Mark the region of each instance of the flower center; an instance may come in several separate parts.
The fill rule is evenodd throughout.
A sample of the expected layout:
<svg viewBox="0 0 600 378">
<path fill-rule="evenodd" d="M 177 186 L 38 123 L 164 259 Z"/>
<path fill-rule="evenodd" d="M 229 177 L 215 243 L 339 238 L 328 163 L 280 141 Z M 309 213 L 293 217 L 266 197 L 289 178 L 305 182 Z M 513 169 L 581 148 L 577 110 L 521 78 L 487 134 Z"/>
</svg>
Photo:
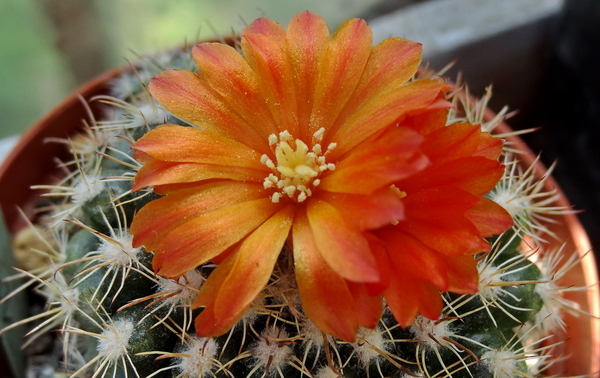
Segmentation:
<svg viewBox="0 0 600 378">
<path fill-rule="evenodd" d="M 321 183 L 319 177 L 322 172 L 335 169 L 335 164 L 326 162 L 326 155 L 336 147 L 336 143 L 330 143 L 324 152 L 320 144 L 325 130 L 322 128 L 313 134 L 313 147 L 309 150 L 309 146 L 300 139 L 296 139 L 286 130 L 277 135 L 272 133 L 269 137 L 269 143 L 272 147 L 276 160 L 276 164 L 265 153 L 261 158 L 261 162 L 274 171 L 263 180 L 264 189 L 273 188 L 277 190 L 271 195 L 272 202 L 278 203 L 282 197 L 286 196 L 298 202 L 302 202 L 312 195 L 312 190 Z"/>
</svg>

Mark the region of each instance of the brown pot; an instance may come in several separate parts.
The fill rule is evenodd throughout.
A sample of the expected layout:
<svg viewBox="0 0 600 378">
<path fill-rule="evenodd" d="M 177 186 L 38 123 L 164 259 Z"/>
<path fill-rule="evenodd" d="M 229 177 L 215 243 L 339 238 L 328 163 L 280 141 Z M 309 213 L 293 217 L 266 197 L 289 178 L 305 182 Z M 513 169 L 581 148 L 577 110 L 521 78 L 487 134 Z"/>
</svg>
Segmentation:
<svg viewBox="0 0 600 378">
<path fill-rule="evenodd" d="M 21 208 L 28 217 L 33 217 L 39 192 L 31 190 L 31 186 L 52 182 L 57 176 L 51 174 L 56 171 L 57 158 L 68 158 L 68 153 L 62 144 L 46 143 L 47 138 L 64 138 L 75 133 L 81 129 L 84 119 L 88 118 L 86 107 L 82 104 L 82 98 L 87 100 L 95 96 L 108 93 L 108 82 L 128 69 L 128 67 L 113 70 L 100 76 L 80 88 L 50 113 L 36 124 L 25 134 L 0 167 L 0 205 L 10 232 L 14 234 L 27 224 L 17 209 Z M 563 354 L 569 357 L 552 366 L 550 373 L 563 376 L 586 375 L 592 377 L 600 377 L 600 296 L 598 288 L 598 275 L 595 260 L 587 234 L 574 214 L 554 216 L 556 222 L 546 225 L 562 240 L 567 241 L 567 251 L 577 250 L 582 258 L 580 263 L 564 278 L 563 285 L 578 286 L 591 286 L 587 292 L 569 292 L 568 298 L 580 304 L 582 310 L 593 314 L 596 318 L 567 315 L 565 320 L 568 326 L 567 334 L 555 335 L 557 339 L 567 340 L 561 346 Z M 516 148 L 525 153 L 520 157 L 526 167 L 533 164 L 536 157 L 518 136 L 513 136 L 508 138 Z M 545 176 L 546 170 L 541 163 L 535 161 L 537 178 Z M 546 182 L 546 190 L 561 190 L 553 179 L 549 178 Z M 510 131 L 509 126 L 503 123 L 496 128 L 496 133 L 505 133 Z M 555 205 L 560 206 L 569 206 L 567 199 L 562 195 Z M 486 119 L 493 119 L 494 113 L 487 110 Z M 560 246 L 563 241 L 554 241 L 550 248 Z M 91 107 L 92 111 L 99 111 L 92 102 Z"/>
<path fill-rule="evenodd" d="M 566 340 L 560 347 L 560 353 L 569 357 L 553 365 L 549 371 L 549 375 L 566 376 L 583 376 L 600 378 L 600 296 L 598 271 L 592 247 L 586 232 L 575 214 L 565 214 L 558 216 L 548 216 L 555 222 L 546 224 L 549 229 L 557 235 L 557 239 L 549 239 L 550 244 L 546 250 L 556 249 L 566 242 L 565 251 L 576 251 L 581 258 L 580 263 L 570 270 L 560 282 L 562 286 L 589 287 L 588 291 L 579 291 L 567 292 L 565 297 L 578 303 L 582 310 L 593 315 L 595 317 L 565 315 L 565 321 L 567 325 L 567 332 L 561 335 L 557 334 L 554 341 L 559 340 Z M 536 156 L 519 136 L 511 136 L 506 139 L 517 149 L 524 153 L 519 157 L 525 167 L 535 164 L 535 176 L 539 180 L 546 175 L 547 171 L 543 164 L 536 160 Z M 548 177 L 545 183 L 545 191 L 556 190 L 561 196 L 553 206 L 572 207 L 553 177 Z M 494 131 L 499 134 L 507 133 L 511 131 L 510 127 L 503 122 Z M 486 112 L 486 119 L 492 119 L 495 115 L 489 108 Z"/>
<path fill-rule="evenodd" d="M 108 93 L 108 82 L 128 69 L 124 66 L 101 75 L 79 88 L 24 134 L 0 167 L 0 204 L 7 226 L 12 234 L 24 227 L 26 223 L 19 212 L 19 208 L 30 217 L 32 217 L 40 192 L 29 189 L 33 185 L 47 184 L 52 181 L 53 173 L 57 171 L 57 159 L 69 159 L 69 153 L 61 143 L 47 143 L 47 138 L 65 138 L 83 128 L 83 120 L 90 119 L 84 102 L 95 96 Z M 88 104 L 93 112 L 98 112 L 98 104 Z"/>
</svg>

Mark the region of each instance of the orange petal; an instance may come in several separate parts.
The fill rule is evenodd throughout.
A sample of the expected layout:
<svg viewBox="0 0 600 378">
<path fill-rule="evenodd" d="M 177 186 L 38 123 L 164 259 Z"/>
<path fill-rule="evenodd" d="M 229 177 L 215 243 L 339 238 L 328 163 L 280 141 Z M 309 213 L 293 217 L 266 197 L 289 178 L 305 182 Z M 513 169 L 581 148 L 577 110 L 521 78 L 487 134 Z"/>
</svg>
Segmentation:
<svg viewBox="0 0 600 378">
<path fill-rule="evenodd" d="M 461 189 L 478 197 L 487 194 L 496 184 L 502 176 L 504 172 L 504 166 L 497 161 L 477 156 L 472 156 L 459 159 L 443 164 L 435 164 L 422 171 L 411 176 L 404 180 L 399 181 L 396 185 L 409 194 L 412 192 L 427 188 L 439 188 L 451 186 Z"/>
<path fill-rule="evenodd" d="M 313 104 L 313 100 L 318 74 L 318 68 L 329 42 L 329 31 L 323 18 L 313 13 L 306 11 L 295 15 L 287 26 L 287 53 L 293 72 L 297 99 L 301 99 L 297 104 L 299 128 L 299 139 L 306 141 L 311 140 L 312 135 L 308 131 Z"/>
<path fill-rule="evenodd" d="M 309 131 L 309 135 L 323 127 L 327 130 L 331 127 L 348 100 L 354 92 L 362 74 L 372 49 L 372 32 L 364 20 L 356 19 L 350 19 L 343 23 L 334 34 L 329 44 L 319 67 L 319 74 L 314 92 L 314 102 Z"/>
<path fill-rule="evenodd" d="M 369 194 L 384 186 L 389 186 L 392 182 L 405 178 L 422 170 L 430 163 L 425 156 L 420 152 L 419 147 L 422 141 L 422 137 L 410 129 L 400 127 L 390 129 L 375 140 L 369 139 L 352 150 L 348 156 L 336 164 L 336 169 L 322 178 L 319 189 L 335 192 L 341 192 L 363 194 Z"/>
<path fill-rule="evenodd" d="M 383 240 L 388 254 L 389 260 L 392 265 L 391 269 L 394 274 L 399 270 L 409 270 L 411 275 L 419 280 L 429 282 L 444 291 L 448 286 L 448 282 L 447 267 L 444 259 L 440 257 L 440 253 L 423 244 L 420 240 L 394 227 L 386 227 L 375 234 Z"/>
<path fill-rule="evenodd" d="M 350 220 L 361 230 L 374 229 L 389 224 L 393 221 L 403 219 L 404 217 L 404 206 L 399 196 L 393 191 L 388 186 L 369 195 L 365 195 L 342 193 L 335 193 L 319 190 L 317 197 L 322 199 L 343 212 L 345 217 Z"/>
<path fill-rule="evenodd" d="M 215 314 L 219 320 L 225 323 L 238 316 L 239 312 L 243 311 L 265 287 L 269 280 L 275 264 L 283 246 L 289 234 L 296 206 L 287 206 L 276 213 L 248 236 L 242 243 L 240 248 L 239 257 L 219 290 L 215 303 Z"/>
<path fill-rule="evenodd" d="M 135 216 L 129 232 L 134 236 L 133 243 L 136 248 L 144 244 L 148 250 L 154 250 L 159 242 L 171 231 L 192 219 L 201 215 L 209 213 L 221 208 L 266 197 L 261 184 L 248 183 L 232 181 L 223 181 L 204 184 L 191 188 L 179 190 L 152 201 L 145 205 Z"/>
<path fill-rule="evenodd" d="M 134 192 L 149 186 L 162 186 L 170 184 L 193 183 L 197 183 L 204 180 L 213 179 L 224 179 L 255 182 L 262 182 L 266 175 L 264 171 L 238 167 L 226 166 L 207 164 L 186 163 L 166 162 L 158 160 L 150 160 L 145 163 L 136 175 L 132 189 Z M 171 190 L 154 190 L 158 193 L 165 193 Z M 177 189 L 174 186 L 172 190 Z"/>
<path fill-rule="evenodd" d="M 327 202 L 312 198 L 307 205 L 307 214 L 316 245 L 323 258 L 333 270 L 346 279 L 358 282 L 379 282 L 379 275 L 374 257 L 371 252 L 367 241 L 357 226 L 347 221 L 345 216 L 337 209 Z"/>
<path fill-rule="evenodd" d="M 445 127 L 448 119 L 448 108 L 442 108 L 440 109 L 433 109 L 414 115 L 410 115 L 403 121 L 402 125 L 410 128 L 416 131 L 421 135 L 425 136 L 432 132 Z"/>
<path fill-rule="evenodd" d="M 397 89 L 406 83 L 416 72 L 421 60 L 422 44 L 398 38 L 388 38 L 381 42 L 373 48 L 359 83 L 355 91 L 337 120 L 336 124 L 340 124 L 346 119 L 355 112 L 357 108 L 370 99 L 390 90 Z"/>
<path fill-rule="evenodd" d="M 443 306 L 443 302 L 441 294 L 439 290 L 433 285 L 427 282 L 419 281 L 418 284 L 418 292 L 419 299 L 418 312 L 422 315 L 428 318 L 433 320 L 437 320 L 442 312 Z"/>
<path fill-rule="evenodd" d="M 195 320 L 195 329 L 198 336 L 203 337 L 216 337 L 222 335 L 233 327 L 243 315 L 245 311 L 240 311 L 236 319 L 230 319 L 229 322 L 223 322 L 215 315 L 214 308 L 214 303 L 218 295 L 219 289 L 239 257 L 239 248 L 235 253 L 231 254 L 212 272 L 207 280 L 203 284 L 197 297 L 193 303 L 191 308 L 206 307 Z"/>
<path fill-rule="evenodd" d="M 422 147 L 424 153 L 436 164 L 442 164 L 454 160 L 467 157 L 490 155 L 489 159 L 496 160 L 501 152 L 503 144 L 502 139 L 493 137 L 486 133 L 482 133 L 479 125 L 457 123 L 449 126 L 441 128 L 427 135 Z"/>
<path fill-rule="evenodd" d="M 153 96 L 170 112 L 186 121 L 240 142 L 262 153 L 266 153 L 270 151 L 267 140 L 258 133 L 255 128 L 247 124 L 228 104 L 198 76 L 192 72 L 180 70 L 169 70 L 163 72 L 151 80 L 149 88 Z"/>
<path fill-rule="evenodd" d="M 248 124 L 261 126 L 255 129 L 266 139 L 270 134 L 280 132 L 261 93 L 259 78 L 239 52 L 232 47 L 221 43 L 202 43 L 193 48 L 192 53 L 195 61 L 205 82 L 221 96 Z"/>
<path fill-rule="evenodd" d="M 382 299 L 380 295 L 369 295 L 364 284 L 355 283 L 347 280 L 347 285 L 354 298 L 354 300 L 357 305 L 359 322 L 359 326 L 372 329 L 376 327 L 379 322 L 383 310 L 382 303 Z"/>
<path fill-rule="evenodd" d="M 366 236 L 370 246 L 371 250 L 376 261 L 378 270 L 381 278 L 379 282 L 373 283 L 365 283 L 364 285 L 369 295 L 374 296 L 381 295 L 386 288 L 390 285 L 391 275 L 396 273 L 392 271 L 391 264 L 388 254 L 384 246 L 384 242 L 380 239 L 376 237 L 371 233 L 367 233 Z"/>
<path fill-rule="evenodd" d="M 133 144 L 131 148 L 145 153 L 158 160 L 174 162 L 186 162 L 225 165 L 270 171 L 260 161 L 261 154 L 243 144 L 209 131 L 188 127 L 173 125 L 164 125 L 150 131 Z"/>
<path fill-rule="evenodd" d="M 200 292 L 192 307 L 206 306 L 206 315 L 201 314 L 197 322 L 202 327 L 196 331 L 201 337 L 209 337 L 218 336 L 235 325 L 258 294 L 263 290 L 269 279 L 282 247 L 289 233 L 295 208 L 290 205 L 277 213 L 260 226 L 241 243 L 237 252 L 224 260 L 211 274 L 205 284 L 201 287 Z"/>
<path fill-rule="evenodd" d="M 420 80 L 408 84 L 395 90 L 389 91 L 373 98 L 363 104 L 335 131 L 334 135 L 325 141 L 324 145 L 332 141 L 337 142 L 337 146 L 328 157 L 333 160 L 347 152 L 362 142 L 370 136 L 402 120 L 409 112 L 421 109 L 425 109 L 435 101 L 445 86 L 437 81 L 425 80 Z"/>
<path fill-rule="evenodd" d="M 483 237 L 488 237 L 500 234 L 513 226 L 514 222 L 509 213 L 501 206 L 487 198 L 482 197 L 481 202 L 476 205 L 465 214 L 465 217 L 473 223 Z"/>
<path fill-rule="evenodd" d="M 411 275 L 410 268 L 407 266 L 398 272 L 392 279 L 390 286 L 384 293 L 385 299 L 397 322 L 403 327 L 407 327 L 412 324 L 418 312 L 424 316 L 431 319 L 437 319 L 439 316 L 443 307 L 443 302 L 439 290 L 434 286 L 426 282 L 421 281 Z"/>
<path fill-rule="evenodd" d="M 242 31 L 243 35 L 244 36 L 248 34 L 260 34 L 268 37 L 274 40 L 279 46 L 284 47 L 285 43 L 286 32 L 284 28 L 278 23 L 268 18 L 258 18 Z"/>
<path fill-rule="evenodd" d="M 471 254 L 488 251 L 490 247 L 473 224 L 464 217 L 465 212 L 479 202 L 479 198 L 459 189 L 451 187 L 439 187 L 420 191 L 416 193 L 409 193 L 403 200 L 405 207 L 406 220 L 401 220 L 395 227 L 415 237 L 431 248 L 446 254 L 454 255 Z"/>
<path fill-rule="evenodd" d="M 280 131 L 288 130 L 292 135 L 298 135 L 298 126 L 296 96 L 293 73 L 285 51 L 272 37 L 261 34 L 244 34 L 241 45 L 245 58 L 258 77 L 262 95 Z"/>
<path fill-rule="evenodd" d="M 195 319 L 195 326 L 196 334 L 200 337 L 218 337 L 230 331 L 240 320 L 244 316 L 244 311 L 240 312 L 236 318 L 229 321 L 229 323 L 223 323 L 218 319 L 214 313 L 214 309 L 212 306 L 204 309 Z"/>
<path fill-rule="evenodd" d="M 387 305 L 393 314 L 397 322 L 403 327 L 409 326 L 414 320 L 418 310 L 421 293 L 418 291 L 419 287 L 414 278 L 409 274 L 398 274 L 399 272 L 393 275 L 388 288 L 384 291 L 384 295 Z"/>
<path fill-rule="evenodd" d="M 493 160 L 497 160 L 501 153 L 504 145 L 504 140 L 498 137 L 493 136 L 488 133 L 481 133 L 479 139 L 479 144 L 476 151 L 475 150 L 474 156 L 481 156 L 486 157 Z"/>
<path fill-rule="evenodd" d="M 279 209 L 281 205 L 272 203 L 268 197 L 224 207 L 212 212 L 200 215 L 179 226 L 166 235 L 157 244 L 153 261 L 153 267 L 156 272 L 167 277 L 176 277 L 206 262 L 237 242 L 257 227 Z"/>
<path fill-rule="evenodd" d="M 316 246 L 311 227 L 305 214 L 298 213 L 294 221 L 293 228 L 293 249 L 296 277 L 304 311 L 313 323 L 321 330 L 329 334 L 349 342 L 353 342 L 359 323 L 359 319 L 353 295 L 349 290 L 345 280 L 333 270 L 329 266 L 322 257 Z"/>
<path fill-rule="evenodd" d="M 231 248 L 232 252 L 211 272 L 207 280 L 202 285 L 196 298 L 191 306 L 194 309 L 201 307 L 205 307 L 211 310 L 204 316 L 209 316 L 209 312 L 214 317 L 214 304 L 218 297 L 220 288 L 239 259 L 240 253 L 240 243 Z M 204 325 L 206 327 L 210 327 L 217 326 L 215 321 L 215 324 Z"/>
<path fill-rule="evenodd" d="M 479 275 L 477 267 L 477 263 L 474 257 L 470 255 L 458 256 L 445 256 L 441 255 L 440 257 L 445 260 L 449 283 L 447 291 L 460 294 L 464 294 L 476 292 L 478 289 L 479 279 Z"/>
</svg>

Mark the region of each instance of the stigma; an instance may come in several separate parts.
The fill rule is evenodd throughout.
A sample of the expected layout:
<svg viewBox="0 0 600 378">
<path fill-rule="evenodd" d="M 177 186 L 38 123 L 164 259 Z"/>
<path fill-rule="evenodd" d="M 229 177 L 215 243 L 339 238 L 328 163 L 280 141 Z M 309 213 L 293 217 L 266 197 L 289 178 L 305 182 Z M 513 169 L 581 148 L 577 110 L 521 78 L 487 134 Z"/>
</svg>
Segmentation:
<svg viewBox="0 0 600 378">
<path fill-rule="evenodd" d="M 272 148 L 275 161 L 264 153 L 261 158 L 261 162 L 273 171 L 263 180 L 264 189 L 276 189 L 271 196 L 272 202 L 277 203 L 283 198 L 288 198 L 300 203 L 304 201 L 313 194 L 314 189 L 320 184 L 320 175 L 326 171 L 335 169 L 335 164 L 326 162 L 326 155 L 336 147 L 336 143 L 330 143 L 324 151 L 320 143 L 322 140 L 325 129 L 323 128 L 313 134 L 313 143 L 311 148 L 303 141 L 295 138 L 286 130 L 277 135 L 272 133 L 269 137 L 269 143 Z"/>
</svg>

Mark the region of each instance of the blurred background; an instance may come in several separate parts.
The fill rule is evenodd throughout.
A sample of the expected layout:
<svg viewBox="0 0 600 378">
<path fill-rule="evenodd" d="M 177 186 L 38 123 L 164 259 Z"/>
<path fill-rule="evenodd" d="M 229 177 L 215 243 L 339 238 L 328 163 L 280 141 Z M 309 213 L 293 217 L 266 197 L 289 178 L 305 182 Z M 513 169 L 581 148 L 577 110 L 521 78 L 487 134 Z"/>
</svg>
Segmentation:
<svg viewBox="0 0 600 378">
<path fill-rule="evenodd" d="M 241 30 L 244 25 L 261 16 L 267 16 L 285 24 L 296 13 L 308 9 L 323 15 L 333 29 L 347 18 L 365 14 L 380 1 L 376 0 L 301 0 L 290 1 L 274 0 L 44 0 L 0 0 L 0 114 L 0 139 L 22 132 L 82 83 L 108 69 L 127 64 L 126 59 L 135 60 L 136 55 L 155 52 L 190 41 L 213 38 L 218 35 L 230 35 Z M 397 5 L 416 1 L 400 1 Z"/>
<path fill-rule="evenodd" d="M 487 85 L 494 84 L 494 96 L 490 107 L 498 112 L 505 104 L 519 112 L 509 123 L 516 129 L 541 128 L 525 138 L 536 152 L 540 151 L 547 166 L 557 160 L 555 175 L 576 209 L 587 209 L 580 216 L 598 250 L 600 246 L 600 89 L 600 0 L 260 0 L 0 0 L 0 140 L 22 133 L 38 119 L 83 83 L 98 74 L 136 59 L 136 54 L 147 54 L 192 41 L 233 35 L 258 16 L 267 16 L 285 25 L 294 14 L 307 9 L 323 15 L 332 30 L 349 17 L 365 17 L 372 26 L 376 41 L 395 35 L 424 43 L 424 59 L 438 69 L 455 60 L 455 65 L 448 75 L 453 78 L 461 71 L 475 95 L 482 96 Z"/>
</svg>

